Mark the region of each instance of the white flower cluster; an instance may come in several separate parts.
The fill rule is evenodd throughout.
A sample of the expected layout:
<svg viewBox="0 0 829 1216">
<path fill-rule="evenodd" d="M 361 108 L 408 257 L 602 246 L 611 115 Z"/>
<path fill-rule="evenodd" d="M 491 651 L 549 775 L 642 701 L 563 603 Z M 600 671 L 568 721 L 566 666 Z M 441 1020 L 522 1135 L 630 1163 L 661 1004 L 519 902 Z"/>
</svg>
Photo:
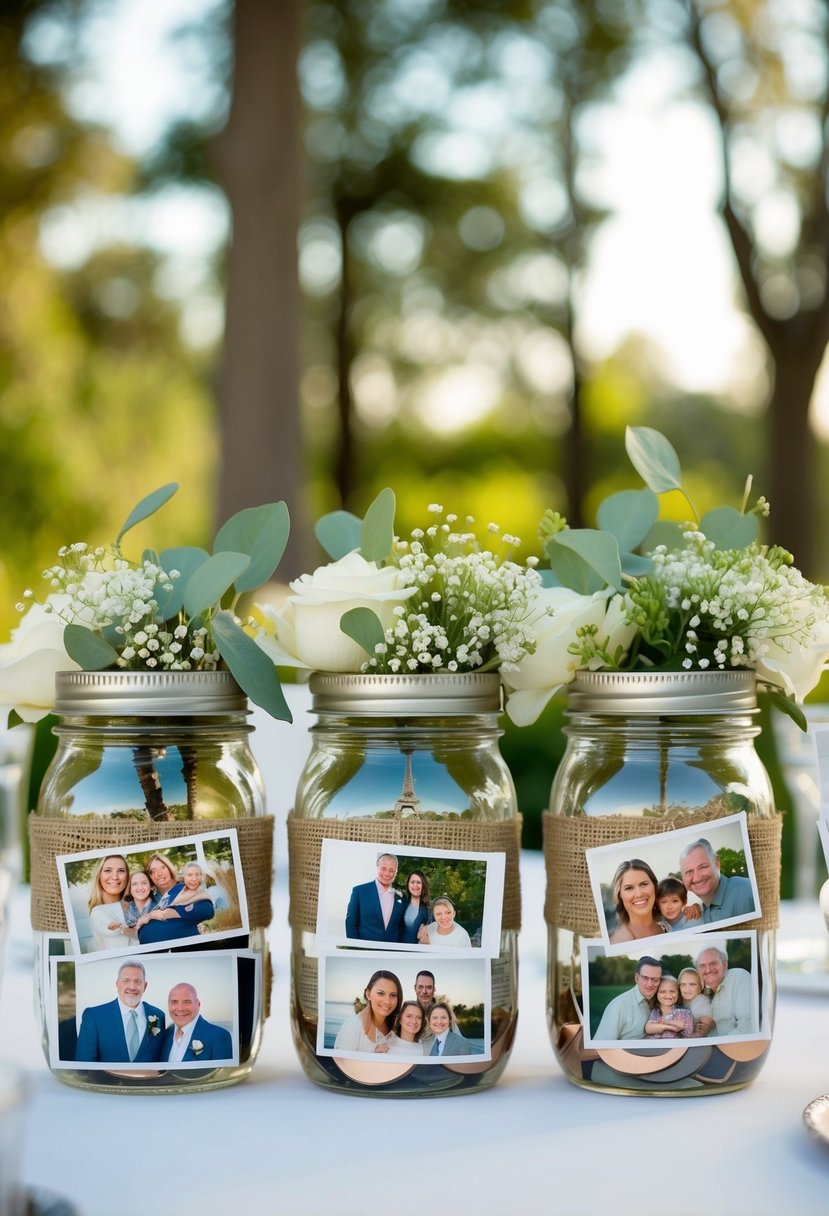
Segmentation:
<svg viewBox="0 0 829 1216">
<path fill-rule="evenodd" d="M 798 656 L 809 649 L 829 625 L 829 604 L 824 587 L 810 583 L 792 564 L 792 556 L 780 547 L 767 548 L 756 542 L 741 550 L 720 550 L 699 531 L 687 531 L 682 549 L 670 552 L 660 545 L 652 554 L 653 570 L 629 591 L 634 606 L 629 617 L 639 628 L 644 642 L 668 657 L 681 657 L 685 669 L 762 668 L 765 661 L 785 655 Z"/>
<path fill-rule="evenodd" d="M 453 531 L 457 516 L 447 515 L 446 522 L 413 531 L 411 542 L 396 541 L 394 560 L 399 572 L 401 586 L 416 589 L 406 603 L 394 606 L 395 623 L 385 629 L 385 641 L 376 648 L 375 655 L 363 665 L 363 670 L 384 673 L 407 673 L 509 670 L 534 651 L 536 638 L 531 609 L 541 581 L 530 558 L 526 568 L 489 549 L 481 549 L 474 531 Z M 519 543 L 516 537 L 504 535 L 503 540 L 508 552 Z M 429 512 L 442 515 L 442 508 L 432 503 Z M 489 533 L 498 534 L 497 525 L 489 525 Z"/>
<path fill-rule="evenodd" d="M 150 669 L 179 671 L 216 669 L 220 658 L 205 627 L 189 628 L 184 622 L 173 626 L 158 618 L 157 588 L 170 593 L 178 571 L 165 572 L 159 564 L 146 558 L 140 563 L 133 563 L 123 557 L 117 547 L 92 549 L 83 541 L 61 548 L 57 554 L 63 561 L 42 572 L 51 589 L 51 594 L 42 606 L 45 613 L 57 615 L 65 623 L 81 624 L 108 637 L 118 652 L 117 667 L 131 670 Z M 33 592 L 26 590 L 24 600 L 33 601 Z M 26 602 L 17 605 L 20 611 L 26 611 Z"/>
</svg>

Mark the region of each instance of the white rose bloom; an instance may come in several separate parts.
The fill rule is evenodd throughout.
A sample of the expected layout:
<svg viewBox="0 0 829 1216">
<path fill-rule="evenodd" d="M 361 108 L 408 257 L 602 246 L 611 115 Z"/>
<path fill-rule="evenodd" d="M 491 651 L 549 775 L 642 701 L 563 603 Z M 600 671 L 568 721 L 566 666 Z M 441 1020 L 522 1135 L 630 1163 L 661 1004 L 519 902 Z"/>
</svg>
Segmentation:
<svg viewBox="0 0 829 1216">
<path fill-rule="evenodd" d="M 535 721 L 557 691 L 572 681 L 579 664 L 578 658 L 568 652 L 568 647 L 577 640 L 577 630 L 587 625 L 595 625 L 598 629 L 597 640 L 611 652 L 620 646 L 627 649 L 636 633 L 636 626 L 625 624 L 625 597 L 605 589 L 592 595 L 582 595 L 568 588 L 556 587 L 540 589 L 536 602 L 539 614 L 532 624 L 538 640 L 534 653 L 521 661 L 517 668 L 501 673 L 507 692 L 506 711 L 510 719 L 518 726 L 528 725 Z M 547 609 L 552 609 L 552 615 L 543 615 Z"/>
<path fill-rule="evenodd" d="M 68 656 L 63 643 L 64 622 L 54 613 L 47 613 L 41 604 L 33 603 L 12 633 L 10 642 L 0 646 L 0 706 L 5 717 L 13 708 L 25 722 L 36 722 L 48 714 L 54 706 L 56 672 L 63 670 L 79 670 L 79 666 Z M 49 596 L 49 603 L 60 609 L 69 602 L 69 597 L 64 595 Z"/>
<path fill-rule="evenodd" d="M 355 550 L 344 557 L 290 583 L 291 594 L 280 611 L 257 605 L 275 628 L 275 638 L 259 636 L 256 641 L 276 663 L 332 672 L 359 672 L 367 657 L 366 651 L 340 630 L 340 621 L 344 613 L 358 607 L 365 607 L 375 612 L 385 629 L 394 624 L 393 608 L 416 593 L 416 588 L 401 586 L 402 572 L 396 567 L 378 567 L 376 563 L 367 561 Z"/>
<path fill-rule="evenodd" d="M 755 670 L 759 681 L 781 689 L 788 695 L 794 695 L 796 701 L 801 703 L 816 686 L 829 662 L 829 621 L 822 620 L 815 625 L 809 646 L 793 645 L 791 650 L 786 650 L 780 643 L 766 642 L 766 653 L 755 662 Z"/>
</svg>

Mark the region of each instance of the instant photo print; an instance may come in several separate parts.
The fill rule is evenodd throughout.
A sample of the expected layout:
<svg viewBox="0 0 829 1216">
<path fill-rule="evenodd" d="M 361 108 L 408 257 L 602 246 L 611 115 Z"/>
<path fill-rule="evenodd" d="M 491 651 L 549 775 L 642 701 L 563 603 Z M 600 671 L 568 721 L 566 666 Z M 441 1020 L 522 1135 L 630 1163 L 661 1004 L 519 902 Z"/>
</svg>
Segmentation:
<svg viewBox="0 0 829 1216">
<path fill-rule="evenodd" d="M 422 959 L 401 953 L 358 951 L 340 951 L 319 957 L 318 1055 L 383 1065 L 469 1064 L 491 1060 L 491 961 L 487 958 L 460 957 L 452 953 Z M 387 1021 L 382 1032 L 372 1023 L 375 1016 Z"/>
<path fill-rule="evenodd" d="M 232 939 L 248 933 L 248 909 L 236 830 L 232 829 L 127 846 L 112 850 L 96 850 L 58 856 L 56 861 L 73 955 L 82 961 L 112 955 L 141 955 L 154 951 Z"/>
<path fill-rule="evenodd" d="M 215 951 L 149 955 L 139 958 L 112 956 L 81 962 L 75 957 L 52 957 L 49 1014 L 50 1063 L 52 1068 L 150 1074 L 238 1065 L 240 1056 L 240 983 L 258 990 L 259 981 L 249 968 L 259 966 L 251 952 Z"/>
<path fill-rule="evenodd" d="M 321 950 L 345 946 L 423 953 L 450 951 L 463 955 L 495 957 L 499 955 L 506 855 L 501 852 L 465 853 L 341 840 L 327 839 L 322 842 L 317 927 L 317 940 Z"/>
<path fill-rule="evenodd" d="M 645 836 L 587 850 L 586 858 L 604 949 L 609 956 L 627 954 L 632 942 L 664 952 L 666 933 L 673 941 L 755 920 L 762 914 L 744 812 L 671 831 Z"/>
<path fill-rule="evenodd" d="M 601 941 L 583 943 L 582 968 L 584 1043 L 589 1048 L 654 1048 L 704 1046 L 771 1038 L 767 1010 L 761 1010 L 761 991 L 767 992 L 769 986 L 761 976 L 756 931 L 700 935 L 672 941 L 669 947 L 664 936 L 656 949 L 629 942 L 625 954 L 608 955 Z"/>
</svg>

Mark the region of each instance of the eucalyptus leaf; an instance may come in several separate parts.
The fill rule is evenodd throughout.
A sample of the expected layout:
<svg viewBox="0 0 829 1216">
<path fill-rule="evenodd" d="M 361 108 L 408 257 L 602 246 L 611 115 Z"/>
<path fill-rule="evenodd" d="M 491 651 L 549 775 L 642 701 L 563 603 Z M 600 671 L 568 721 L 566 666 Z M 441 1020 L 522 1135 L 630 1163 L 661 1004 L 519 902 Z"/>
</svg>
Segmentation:
<svg viewBox="0 0 829 1216">
<path fill-rule="evenodd" d="M 292 716 L 284 696 L 277 672 L 271 660 L 249 635 L 242 630 L 230 612 L 220 611 L 213 617 L 212 632 L 217 647 L 232 674 L 249 699 L 277 719 L 291 723 Z"/>
<path fill-rule="evenodd" d="M 179 577 L 171 581 L 172 591 L 168 592 L 160 584 L 156 584 L 154 597 L 159 606 L 159 615 L 165 620 L 169 620 L 178 615 L 182 609 L 186 587 L 193 574 L 208 560 L 210 555 L 206 550 L 196 547 L 172 547 L 159 554 L 159 563 L 166 574 L 174 570 L 178 572 Z"/>
<path fill-rule="evenodd" d="M 204 612 L 219 603 L 224 594 L 247 569 L 250 564 L 250 559 L 247 555 L 230 552 L 221 552 L 210 557 L 196 569 L 189 579 L 185 588 L 183 605 L 186 613 L 191 617 Z"/>
<path fill-rule="evenodd" d="M 391 488 L 385 487 L 370 505 L 363 519 L 360 531 L 360 549 L 362 557 L 367 561 L 382 562 L 391 555 L 394 539 L 394 521 L 396 505 L 395 495 Z"/>
<path fill-rule="evenodd" d="M 651 554 L 658 545 L 664 545 L 667 551 L 672 552 L 681 549 L 684 543 L 683 527 L 676 522 L 663 520 L 657 522 L 645 538 L 642 547 Z"/>
<path fill-rule="evenodd" d="M 375 647 L 385 641 L 385 634 L 381 621 L 375 612 L 365 607 L 358 607 L 345 612 L 340 621 L 340 627 L 341 631 L 363 648 L 370 656 L 375 654 Z"/>
<path fill-rule="evenodd" d="M 137 524 L 152 515 L 176 493 L 179 487 L 178 483 L 173 482 L 160 487 L 141 500 L 133 509 L 120 529 L 115 544 L 119 543 L 124 534 Z"/>
<path fill-rule="evenodd" d="M 256 589 L 272 577 L 285 550 L 290 530 L 290 522 L 286 504 L 282 501 L 240 510 L 220 528 L 214 543 L 214 553 L 229 551 L 246 554 L 250 557 L 250 566 L 235 583 L 236 591 L 240 593 Z"/>
<path fill-rule="evenodd" d="M 360 547 L 361 522 L 358 516 L 346 511 L 338 510 L 321 517 L 317 522 L 314 529 L 317 540 L 331 559 L 336 561 Z"/>
<path fill-rule="evenodd" d="M 622 574 L 635 577 L 642 577 L 647 575 L 653 570 L 653 562 L 650 557 L 633 553 L 622 553 L 621 558 Z"/>
<path fill-rule="evenodd" d="M 107 642 L 96 633 L 84 626 L 75 624 L 67 624 L 64 630 L 63 640 L 67 654 L 85 671 L 100 671 L 115 665 L 118 657 L 118 652 Z"/>
<path fill-rule="evenodd" d="M 795 700 L 778 689 L 766 686 L 764 690 L 767 694 L 773 706 L 792 719 L 803 732 L 808 731 L 808 723 L 802 708 Z"/>
<path fill-rule="evenodd" d="M 681 469 L 679 459 L 675 450 L 668 440 L 659 432 L 652 428 L 628 426 L 625 432 L 625 446 L 631 462 L 648 487 L 656 494 L 681 489 Z"/>
<path fill-rule="evenodd" d="M 605 586 L 621 591 L 623 586 L 618 543 L 615 536 L 608 532 L 591 529 L 568 529 L 558 532 L 548 543 L 546 549 L 552 568 L 559 576 L 562 560 L 561 551 L 573 552 L 600 580 L 599 586 L 592 589 L 597 590 Z"/>
<path fill-rule="evenodd" d="M 606 584 L 588 563 L 574 551 L 551 542 L 547 548 L 550 565 L 549 571 L 544 571 L 544 585 L 567 587 L 581 594 L 588 595 L 603 589 Z"/>
<path fill-rule="evenodd" d="M 627 490 L 611 495 L 600 504 L 597 515 L 599 527 L 615 536 L 621 554 L 630 553 L 639 546 L 658 518 L 659 508 L 658 498 L 651 489 L 644 488 L 639 490 Z"/>
<path fill-rule="evenodd" d="M 713 542 L 718 550 L 740 550 L 751 544 L 758 537 L 759 525 L 756 515 L 744 514 L 732 507 L 726 506 L 710 510 L 704 514 L 700 522 L 700 529 L 707 538 Z"/>
</svg>

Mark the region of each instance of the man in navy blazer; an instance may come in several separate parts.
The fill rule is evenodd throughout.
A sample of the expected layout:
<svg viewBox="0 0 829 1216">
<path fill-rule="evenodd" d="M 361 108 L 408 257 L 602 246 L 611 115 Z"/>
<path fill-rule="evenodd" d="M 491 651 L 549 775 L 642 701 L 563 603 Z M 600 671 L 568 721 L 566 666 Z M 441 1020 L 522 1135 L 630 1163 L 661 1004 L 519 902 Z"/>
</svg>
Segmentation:
<svg viewBox="0 0 829 1216">
<path fill-rule="evenodd" d="M 162 1058 L 171 1064 L 201 1060 L 234 1060 L 232 1037 L 225 1028 L 211 1023 L 200 1015 L 200 1002 L 195 988 L 188 983 L 179 983 L 171 989 L 168 998 L 168 1008 L 171 1024 L 166 1030 L 163 1041 Z"/>
<path fill-rule="evenodd" d="M 376 877 L 374 881 L 358 885 L 352 889 L 345 920 L 346 936 L 351 939 L 399 943 L 402 935 L 404 908 L 402 896 L 392 887 L 398 868 L 398 859 L 394 854 L 385 853 L 378 855 Z"/>
<path fill-rule="evenodd" d="M 80 1062 L 136 1063 L 153 1063 L 161 1060 L 163 1036 L 166 1020 L 163 1011 L 142 1000 L 147 984 L 145 968 L 139 961 L 124 961 L 119 968 L 116 980 L 117 999 L 104 1004 L 86 1008 L 83 1013 L 75 1051 L 75 1061 Z"/>
</svg>

